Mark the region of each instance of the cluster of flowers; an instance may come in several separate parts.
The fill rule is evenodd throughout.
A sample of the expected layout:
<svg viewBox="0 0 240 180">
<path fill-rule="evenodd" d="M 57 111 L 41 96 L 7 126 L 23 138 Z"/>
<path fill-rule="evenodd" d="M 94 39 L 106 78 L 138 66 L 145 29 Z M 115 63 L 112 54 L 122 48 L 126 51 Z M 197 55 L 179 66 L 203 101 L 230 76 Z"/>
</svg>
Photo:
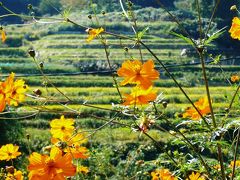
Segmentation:
<svg viewBox="0 0 240 180">
<path fill-rule="evenodd" d="M 125 94 L 124 103 L 122 104 L 127 105 L 140 105 L 147 104 L 151 101 L 155 100 L 157 96 L 156 90 L 153 89 L 153 85 L 152 81 L 155 80 L 159 79 L 159 73 L 158 71 L 154 69 L 154 65 L 153 60 L 148 60 L 147 62 L 143 63 L 141 61 L 137 60 L 128 60 L 124 62 L 123 62 L 122 66 L 117 72 L 118 76 L 123 77 L 124 77 L 124 79 L 121 83 L 122 87 L 128 84 L 133 84 L 137 86 L 133 87 L 130 94 Z"/>
<path fill-rule="evenodd" d="M 85 174 L 89 172 L 88 168 L 84 166 L 77 166 L 73 164 L 73 159 L 85 159 L 89 157 L 89 153 L 87 148 L 82 146 L 83 143 L 86 143 L 87 140 L 84 134 L 76 132 L 73 119 L 67 119 L 61 116 L 61 118 L 52 120 L 50 124 L 52 137 L 51 141 L 53 145 L 50 146 L 44 149 L 49 150 L 47 154 L 40 154 L 34 151 L 29 157 L 29 162 L 28 169 L 29 173 L 28 176 L 29 180 L 40 180 L 44 179 L 55 180 L 61 180 L 67 177 L 74 176 L 78 173 Z M 11 161 L 21 155 L 22 153 L 18 151 L 19 147 L 12 144 L 8 144 L 1 147 L 0 152 L 0 160 Z M 12 179 L 19 180 L 23 180 L 23 173 L 15 169 L 13 165 L 5 168 L 5 172 L 0 177 L 3 177 L 8 180 Z"/>
<path fill-rule="evenodd" d="M 25 94 L 23 94 L 27 91 L 28 87 L 22 79 L 14 81 L 15 74 L 13 73 L 11 73 L 7 79 L 3 82 L 0 82 L 0 112 L 4 111 L 4 110 L 6 107 L 6 105 L 12 106 L 18 106 L 19 103 L 23 102 L 25 98 Z"/>
<path fill-rule="evenodd" d="M 152 180 L 178 180 L 178 178 L 173 175 L 168 169 L 158 169 L 156 170 L 152 172 L 151 171 Z M 191 172 L 193 173 L 189 175 L 187 179 L 188 180 L 205 180 L 204 176 L 201 176 L 201 174 L 197 172 L 195 173 L 196 172 Z"/>
</svg>

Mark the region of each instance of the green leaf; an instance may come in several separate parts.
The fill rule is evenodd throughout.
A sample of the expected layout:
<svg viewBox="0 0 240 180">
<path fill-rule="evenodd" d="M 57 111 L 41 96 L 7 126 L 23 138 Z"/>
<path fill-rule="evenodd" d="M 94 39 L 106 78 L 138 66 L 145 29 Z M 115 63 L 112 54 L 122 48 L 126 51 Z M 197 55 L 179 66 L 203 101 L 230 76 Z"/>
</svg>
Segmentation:
<svg viewBox="0 0 240 180">
<path fill-rule="evenodd" d="M 213 41 L 218 38 L 226 31 L 226 27 L 225 27 L 221 29 L 212 34 L 204 43 L 205 46 L 210 46 L 212 42 Z"/>
<path fill-rule="evenodd" d="M 184 36 L 181 34 L 180 34 L 173 32 L 171 32 L 169 33 L 185 41 L 185 43 L 186 41 L 188 45 L 189 44 L 193 46 L 194 46 L 194 45 L 193 41 L 189 38 Z"/>
<path fill-rule="evenodd" d="M 211 57 L 213 60 L 214 61 L 209 64 L 213 64 L 214 65 L 219 64 L 221 57 L 221 55 L 217 55 L 216 57 Z"/>
<path fill-rule="evenodd" d="M 141 31 L 137 33 L 137 38 L 140 39 L 144 36 L 144 35 L 149 29 L 149 27 L 144 28 L 142 31 Z"/>
</svg>

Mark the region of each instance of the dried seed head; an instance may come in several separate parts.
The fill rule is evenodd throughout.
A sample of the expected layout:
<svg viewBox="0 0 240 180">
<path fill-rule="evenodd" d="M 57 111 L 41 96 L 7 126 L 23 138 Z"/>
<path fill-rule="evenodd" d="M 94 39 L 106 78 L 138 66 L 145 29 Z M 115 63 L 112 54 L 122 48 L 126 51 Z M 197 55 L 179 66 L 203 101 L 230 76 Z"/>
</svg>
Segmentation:
<svg viewBox="0 0 240 180">
<path fill-rule="evenodd" d="M 6 166 L 5 170 L 6 168 L 6 172 L 11 173 L 9 174 L 14 174 L 14 167 L 12 166 Z"/>
</svg>

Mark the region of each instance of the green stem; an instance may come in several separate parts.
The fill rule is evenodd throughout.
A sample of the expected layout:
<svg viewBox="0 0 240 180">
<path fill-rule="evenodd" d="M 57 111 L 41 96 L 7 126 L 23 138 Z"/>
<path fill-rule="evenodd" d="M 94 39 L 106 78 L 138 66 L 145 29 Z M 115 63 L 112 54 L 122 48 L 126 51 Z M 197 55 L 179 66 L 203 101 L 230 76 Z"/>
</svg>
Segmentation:
<svg viewBox="0 0 240 180">
<path fill-rule="evenodd" d="M 239 144 L 240 134 L 240 129 L 238 129 L 237 139 L 236 144 L 234 156 L 234 162 L 232 170 L 232 175 L 231 180 L 234 180 L 235 172 L 236 163 L 237 155 L 238 148 Z"/>
<path fill-rule="evenodd" d="M 214 114 L 212 104 L 211 97 L 209 89 L 208 79 L 207 79 L 205 63 L 203 53 L 200 49 L 198 52 L 200 57 L 202 68 L 203 76 L 205 84 L 207 96 L 210 110 L 212 119 L 212 121 L 214 128 L 217 128 L 217 124 L 216 123 Z M 219 163 L 220 161 L 221 171 L 222 179 L 224 180 L 226 179 L 225 174 L 224 166 L 223 162 L 223 158 L 221 146 L 218 142 L 217 146 L 218 154 Z"/>
</svg>

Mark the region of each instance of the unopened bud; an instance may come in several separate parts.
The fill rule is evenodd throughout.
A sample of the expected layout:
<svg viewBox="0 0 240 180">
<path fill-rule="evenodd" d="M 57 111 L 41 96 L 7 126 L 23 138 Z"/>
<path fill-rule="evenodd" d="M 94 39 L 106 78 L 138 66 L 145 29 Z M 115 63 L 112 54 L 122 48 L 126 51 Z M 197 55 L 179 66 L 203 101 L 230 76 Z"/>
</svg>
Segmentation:
<svg viewBox="0 0 240 180">
<path fill-rule="evenodd" d="M 235 5 L 234 5 L 230 7 L 230 10 L 233 11 L 237 10 L 237 6 Z"/>
<path fill-rule="evenodd" d="M 33 90 L 33 93 L 39 96 L 40 96 L 42 95 L 42 91 L 40 89 L 37 89 Z"/>
<path fill-rule="evenodd" d="M 128 47 L 124 47 L 124 49 L 127 53 L 129 49 Z"/>
<path fill-rule="evenodd" d="M 0 6 L 3 6 L 3 4 L 4 3 L 0 2 Z"/>
<path fill-rule="evenodd" d="M 30 137 L 30 134 L 26 134 L 26 137 L 29 141 Z"/>
<path fill-rule="evenodd" d="M 133 6 L 133 3 L 130 1 L 128 1 L 128 6 L 131 7 Z"/>
<path fill-rule="evenodd" d="M 101 14 L 104 15 L 107 13 L 105 11 L 101 11 Z"/>
<path fill-rule="evenodd" d="M 166 108 L 168 104 L 168 102 L 167 101 L 163 101 L 162 104 L 164 108 Z"/>
<path fill-rule="evenodd" d="M 27 8 L 30 10 L 33 8 L 32 4 L 28 4 Z"/>
<path fill-rule="evenodd" d="M 31 57 L 35 58 L 36 53 L 35 50 L 29 50 L 28 53 Z"/>
<path fill-rule="evenodd" d="M 92 15 L 88 15 L 88 18 L 91 19 L 92 19 Z"/>
<path fill-rule="evenodd" d="M 39 63 L 40 68 L 43 68 L 44 67 L 44 63 L 42 62 Z"/>
</svg>

